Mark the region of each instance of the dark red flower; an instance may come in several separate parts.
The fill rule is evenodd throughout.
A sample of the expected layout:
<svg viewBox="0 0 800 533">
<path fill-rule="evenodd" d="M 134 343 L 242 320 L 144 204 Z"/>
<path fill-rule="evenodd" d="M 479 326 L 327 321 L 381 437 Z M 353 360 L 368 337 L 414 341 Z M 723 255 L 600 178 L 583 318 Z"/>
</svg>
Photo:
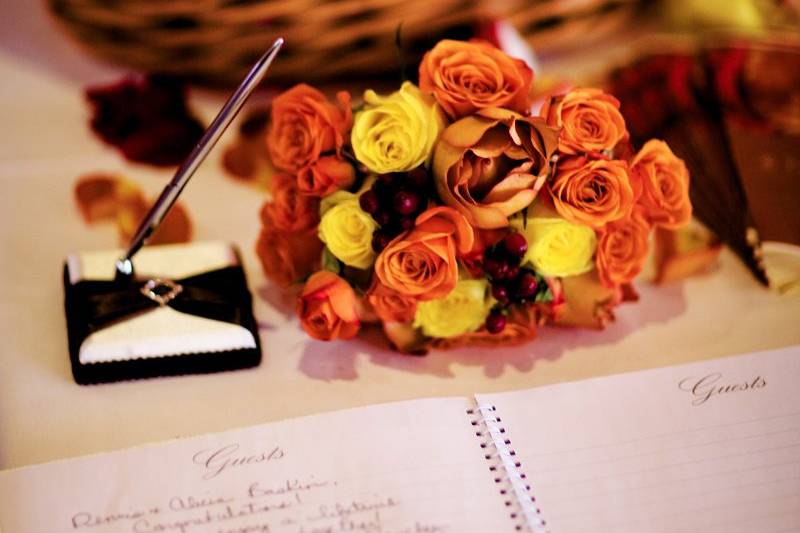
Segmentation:
<svg viewBox="0 0 800 533">
<path fill-rule="evenodd" d="M 189 154 L 203 134 L 204 127 L 190 112 L 186 104 L 186 90 L 180 83 L 170 78 L 152 75 L 145 77 L 128 77 L 110 85 L 91 87 L 86 90 L 86 96 L 93 112 L 90 122 L 91 129 L 105 142 L 118 148 L 128 160 L 162 166 L 179 165 Z"/>
</svg>

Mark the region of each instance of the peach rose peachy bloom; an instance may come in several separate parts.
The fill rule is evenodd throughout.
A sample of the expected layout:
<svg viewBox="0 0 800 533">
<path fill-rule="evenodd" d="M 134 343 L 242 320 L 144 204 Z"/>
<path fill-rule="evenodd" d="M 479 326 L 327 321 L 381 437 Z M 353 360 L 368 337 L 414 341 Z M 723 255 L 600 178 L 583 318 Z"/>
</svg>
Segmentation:
<svg viewBox="0 0 800 533">
<path fill-rule="evenodd" d="M 549 126 L 540 117 L 529 117 L 501 108 L 487 108 L 453 123 L 444 132 L 435 150 L 433 167 L 436 190 L 444 203 L 456 209 L 475 227 L 483 229 L 501 228 L 508 226 L 508 217 L 531 204 L 544 184 L 550 169 L 550 159 L 557 146 L 557 131 Z"/>
</svg>

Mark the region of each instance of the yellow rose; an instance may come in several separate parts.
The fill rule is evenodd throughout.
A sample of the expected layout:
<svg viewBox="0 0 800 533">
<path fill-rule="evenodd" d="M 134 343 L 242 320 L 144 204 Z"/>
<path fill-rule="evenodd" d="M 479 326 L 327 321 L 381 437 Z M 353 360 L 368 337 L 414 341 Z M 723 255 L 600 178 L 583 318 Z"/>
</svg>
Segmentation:
<svg viewBox="0 0 800 533">
<path fill-rule="evenodd" d="M 428 104 L 419 89 L 413 83 L 405 82 L 399 90 L 387 96 L 382 96 L 369 89 L 364 94 L 365 108 L 355 116 L 351 139 L 356 158 L 372 171 L 381 174 L 411 170 L 430 160 L 434 145 L 445 125 L 442 114 L 435 104 Z"/>
<path fill-rule="evenodd" d="M 319 226 L 319 236 L 332 254 L 346 265 L 362 269 L 370 268 L 376 256 L 371 243 L 373 231 L 377 228 L 376 222 L 360 208 L 358 196 L 352 193 L 344 191 L 338 191 L 323 199 L 320 210 L 322 214 Z"/>
<path fill-rule="evenodd" d="M 524 227 L 520 218 L 514 219 L 511 225 L 519 230 L 526 238 L 528 242 L 528 249 L 521 262 L 531 264 L 535 270 L 545 276 L 562 277 L 577 275 L 591 270 L 594 266 L 593 258 L 597 243 L 596 234 L 591 227 L 570 222 L 560 218 L 549 218 L 537 217 L 528 219 Z"/>
<path fill-rule="evenodd" d="M 424 334 L 431 337 L 444 338 L 455 337 L 479 329 L 483 324 L 494 303 L 489 294 L 489 285 L 486 279 L 476 279 L 472 280 L 459 280 L 453 290 L 445 297 L 426 301 L 422 301 L 418 303 L 413 323 L 414 328 L 420 328 Z"/>
</svg>

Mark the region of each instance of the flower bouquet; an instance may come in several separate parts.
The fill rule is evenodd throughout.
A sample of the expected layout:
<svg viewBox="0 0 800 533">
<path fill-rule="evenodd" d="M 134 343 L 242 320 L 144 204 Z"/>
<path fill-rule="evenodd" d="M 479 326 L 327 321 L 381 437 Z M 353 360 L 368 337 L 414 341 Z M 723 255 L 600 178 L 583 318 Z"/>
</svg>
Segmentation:
<svg viewBox="0 0 800 533">
<path fill-rule="evenodd" d="M 601 90 L 579 88 L 550 98 L 534 114 L 531 93 L 533 72 L 525 63 L 484 42 L 440 41 L 419 64 L 419 84 L 405 82 L 391 95 L 366 90 L 361 106 L 354 108 L 346 91 L 329 100 L 319 91 L 301 83 L 273 99 L 265 146 L 277 173 L 271 179 L 272 198 L 261 209 L 262 228 L 256 249 L 267 276 L 279 285 L 298 289 L 297 310 L 303 329 L 316 340 L 352 339 L 367 324 L 379 325 L 396 350 L 422 354 L 430 348 L 519 344 L 534 338 L 537 326 L 551 324 L 601 328 L 613 315 L 613 306 L 638 297 L 630 284 L 646 262 L 650 232 L 656 227 L 677 228 L 691 219 L 688 170 L 663 141 L 650 140 L 637 152 L 631 144 L 617 99 Z"/>
</svg>

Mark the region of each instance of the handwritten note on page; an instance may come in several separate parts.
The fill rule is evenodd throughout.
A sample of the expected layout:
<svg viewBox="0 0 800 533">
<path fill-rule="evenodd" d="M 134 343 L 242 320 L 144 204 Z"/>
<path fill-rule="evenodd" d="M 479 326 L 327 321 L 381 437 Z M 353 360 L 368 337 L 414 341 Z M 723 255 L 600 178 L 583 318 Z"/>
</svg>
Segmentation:
<svg viewBox="0 0 800 533">
<path fill-rule="evenodd" d="M 465 411 L 474 405 L 468 398 L 411 401 L 337 412 L 54 463 L 0 473 L 0 529 L 6 533 L 107 532 L 140 533 L 260 533 L 269 532 L 308 533 L 362 532 L 383 533 L 447 533 L 509 531 L 510 520 L 496 489 Z"/>
<path fill-rule="evenodd" d="M 800 527 L 800 349 L 792 348 L 773 352 L 734 357 L 515 392 L 477 396 L 478 403 L 496 406 L 550 531 L 557 533 L 610 531 L 621 532 L 797 532 Z"/>
</svg>

